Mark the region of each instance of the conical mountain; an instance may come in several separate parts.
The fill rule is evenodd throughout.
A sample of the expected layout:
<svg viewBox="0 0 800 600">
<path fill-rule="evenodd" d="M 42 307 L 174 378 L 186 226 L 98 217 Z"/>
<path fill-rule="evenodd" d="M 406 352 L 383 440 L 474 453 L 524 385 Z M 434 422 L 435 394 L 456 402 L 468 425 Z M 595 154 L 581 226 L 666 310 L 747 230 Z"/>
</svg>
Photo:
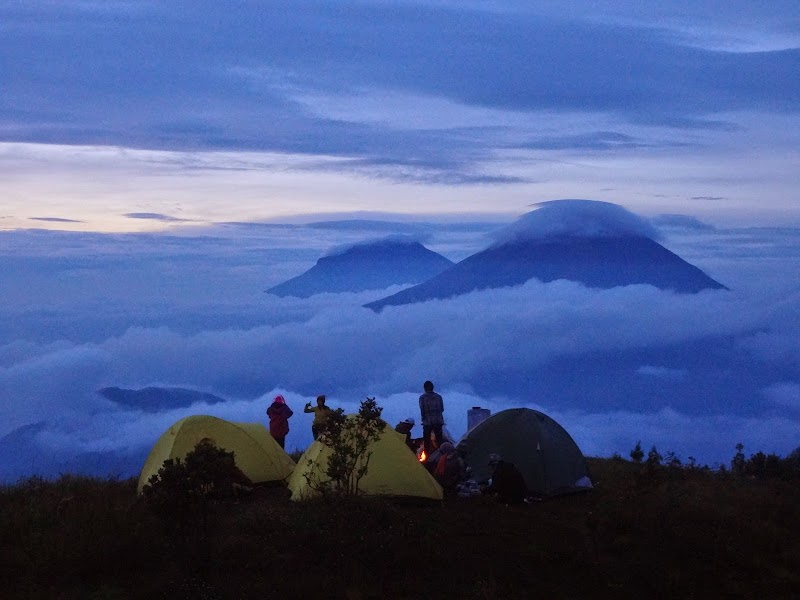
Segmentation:
<svg viewBox="0 0 800 600">
<path fill-rule="evenodd" d="M 584 200 L 564 200 L 543 203 L 539 209 L 523 216 L 518 221 L 499 233 L 497 242 L 485 250 L 471 256 L 427 281 L 364 306 L 377 311 L 388 305 L 400 305 L 456 296 L 479 290 L 520 285 L 533 278 L 546 282 L 562 279 L 580 282 L 589 287 L 606 288 L 636 284 L 647 284 L 681 293 L 696 293 L 705 289 L 726 289 L 722 285 L 651 238 L 658 235 L 644 220 L 614 204 Z"/>
<path fill-rule="evenodd" d="M 453 265 L 452 261 L 426 248 L 417 241 L 401 238 L 386 238 L 358 244 L 320 258 L 312 268 L 300 275 L 267 290 L 268 293 L 280 296 L 292 296 L 304 298 L 321 293 L 357 292 L 374 289 L 383 289 L 393 285 L 416 284 L 435 276 Z"/>
</svg>

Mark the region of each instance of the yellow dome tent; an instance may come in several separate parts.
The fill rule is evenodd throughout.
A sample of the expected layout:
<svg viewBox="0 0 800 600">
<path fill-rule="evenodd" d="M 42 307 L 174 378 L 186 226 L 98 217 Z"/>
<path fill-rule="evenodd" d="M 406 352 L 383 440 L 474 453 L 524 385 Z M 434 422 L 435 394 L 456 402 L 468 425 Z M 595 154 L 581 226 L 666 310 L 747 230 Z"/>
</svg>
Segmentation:
<svg viewBox="0 0 800 600">
<path fill-rule="evenodd" d="M 219 448 L 234 452 L 235 465 L 253 482 L 258 483 L 285 479 L 294 471 L 295 465 L 291 458 L 277 443 L 261 423 L 236 423 L 205 415 L 196 415 L 181 419 L 168 428 L 156 442 L 145 461 L 138 483 L 137 493 L 141 493 L 142 489 L 152 475 L 156 474 L 167 458 L 184 458 L 201 441 L 206 439 Z"/>
<path fill-rule="evenodd" d="M 366 495 L 379 495 L 403 497 L 417 497 L 442 500 L 442 488 L 421 463 L 405 443 L 405 436 L 386 426 L 378 440 L 370 445 L 367 450 L 372 452 L 367 473 L 359 483 L 359 491 Z M 292 493 L 291 499 L 295 501 L 307 499 L 319 494 L 309 484 L 308 479 L 317 482 L 324 482 L 330 480 L 325 473 L 331 449 L 317 440 L 304 452 L 288 481 L 288 487 Z"/>
</svg>

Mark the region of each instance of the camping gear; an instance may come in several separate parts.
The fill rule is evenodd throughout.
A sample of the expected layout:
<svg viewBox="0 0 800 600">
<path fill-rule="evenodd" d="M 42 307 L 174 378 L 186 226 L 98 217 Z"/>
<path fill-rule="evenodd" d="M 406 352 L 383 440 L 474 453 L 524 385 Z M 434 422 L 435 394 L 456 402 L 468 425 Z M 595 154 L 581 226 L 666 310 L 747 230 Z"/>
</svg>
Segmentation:
<svg viewBox="0 0 800 600">
<path fill-rule="evenodd" d="M 464 435 L 457 447 L 466 464 L 472 469 L 472 478 L 479 482 L 489 481 L 492 472 L 489 462 L 491 455 L 496 454 L 515 465 L 522 474 L 529 492 L 538 496 L 552 496 L 586 489 L 592 487 L 585 458 L 572 438 L 556 421 L 539 411 L 522 408 L 501 411 L 484 420 Z"/>
<path fill-rule="evenodd" d="M 152 475 L 156 474 L 167 458 L 185 458 L 200 441 L 207 440 L 217 447 L 234 453 L 235 465 L 254 483 L 259 483 L 286 479 L 294 469 L 295 465 L 291 458 L 278 444 L 263 425 L 259 423 L 236 423 L 205 415 L 196 415 L 181 419 L 168 428 L 155 443 L 146 460 L 139 479 L 137 493 L 141 493 L 142 489 Z"/>
<path fill-rule="evenodd" d="M 442 500 L 442 488 L 405 443 L 405 436 L 386 426 L 377 440 L 368 446 L 367 452 L 372 452 L 369 461 L 367 474 L 359 481 L 359 490 L 361 494 L 404 497 L 416 497 Z M 298 465 L 288 480 L 288 486 L 292 494 L 291 499 L 296 501 L 312 498 L 320 493 L 309 484 L 309 481 L 322 483 L 330 480 L 325 473 L 331 449 L 317 439 L 304 453 L 298 461 Z"/>
</svg>

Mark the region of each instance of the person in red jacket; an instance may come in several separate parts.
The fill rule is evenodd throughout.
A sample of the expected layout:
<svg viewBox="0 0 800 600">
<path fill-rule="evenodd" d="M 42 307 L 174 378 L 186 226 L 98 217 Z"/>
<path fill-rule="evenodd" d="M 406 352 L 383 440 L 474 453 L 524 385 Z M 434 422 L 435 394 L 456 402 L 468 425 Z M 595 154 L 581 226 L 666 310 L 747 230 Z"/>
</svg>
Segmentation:
<svg viewBox="0 0 800 600">
<path fill-rule="evenodd" d="M 279 395 L 274 398 L 273 403 L 267 408 L 266 412 L 269 418 L 269 429 L 272 436 L 283 449 L 285 446 L 285 438 L 289 431 L 288 419 L 293 415 L 293 411 L 288 407 L 283 396 Z"/>
<path fill-rule="evenodd" d="M 458 451 L 451 442 L 447 441 L 442 443 L 440 447 L 440 456 L 434 469 L 433 474 L 435 478 L 439 483 L 444 491 L 445 495 L 453 495 L 456 493 L 458 484 L 465 478 L 466 472 L 465 464 Z"/>
</svg>

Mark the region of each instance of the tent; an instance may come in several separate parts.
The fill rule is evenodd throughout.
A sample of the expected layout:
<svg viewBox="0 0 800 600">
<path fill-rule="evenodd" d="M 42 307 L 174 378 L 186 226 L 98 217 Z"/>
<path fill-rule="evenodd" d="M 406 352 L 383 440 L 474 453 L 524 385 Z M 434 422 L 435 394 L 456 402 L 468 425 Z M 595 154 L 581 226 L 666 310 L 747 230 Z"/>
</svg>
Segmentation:
<svg viewBox="0 0 800 600">
<path fill-rule="evenodd" d="M 218 447 L 234 453 L 235 464 L 254 483 L 283 480 L 289 476 L 295 467 L 293 460 L 277 443 L 261 423 L 236 423 L 205 415 L 196 415 L 181 419 L 168 428 L 155 443 L 146 460 L 140 476 L 137 490 L 139 494 L 152 475 L 156 474 L 167 458 L 184 458 L 201 440 L 208 440 Z"/>
<path fill-rule="evenodd" d="M 472 477 L 479 482 L 489 480 L 492 471 L 488 465 L 489 454 L 499 454 L 503 460 L 513 463 L 521 472 L 530 493 L 543 496 L 551 496 L 586 489 L 592 486 L 585 458 L 572 438 L 555 420 L 540 412 L 532 409 L 519 408 L 501 411 L 493 415 L 465 434 L 457 446 L 466 464 L 472 468 Z"/>
<path fill-rule="evenodd" d="M 442 488 L 405 443 L 405 436 L 386 426 L 379 438 L 368 447 L 367 451 L 372 452 L 367 473 L 359 483 L 359 490 L 366 495 L 379 495 L 405 497 L 418 497 L 438 500 L 442 500 Z M 288 480 L 288 486 L 292 494 L 291 499 L 296 501 L 310 498 L 318 494 L 309 484 L 309 480 L 323 482 L 329 479 L 325 474 L 331 449 L 317 439 L 304 453 L 299 460 L 296 468 Z"/>
</svg>

